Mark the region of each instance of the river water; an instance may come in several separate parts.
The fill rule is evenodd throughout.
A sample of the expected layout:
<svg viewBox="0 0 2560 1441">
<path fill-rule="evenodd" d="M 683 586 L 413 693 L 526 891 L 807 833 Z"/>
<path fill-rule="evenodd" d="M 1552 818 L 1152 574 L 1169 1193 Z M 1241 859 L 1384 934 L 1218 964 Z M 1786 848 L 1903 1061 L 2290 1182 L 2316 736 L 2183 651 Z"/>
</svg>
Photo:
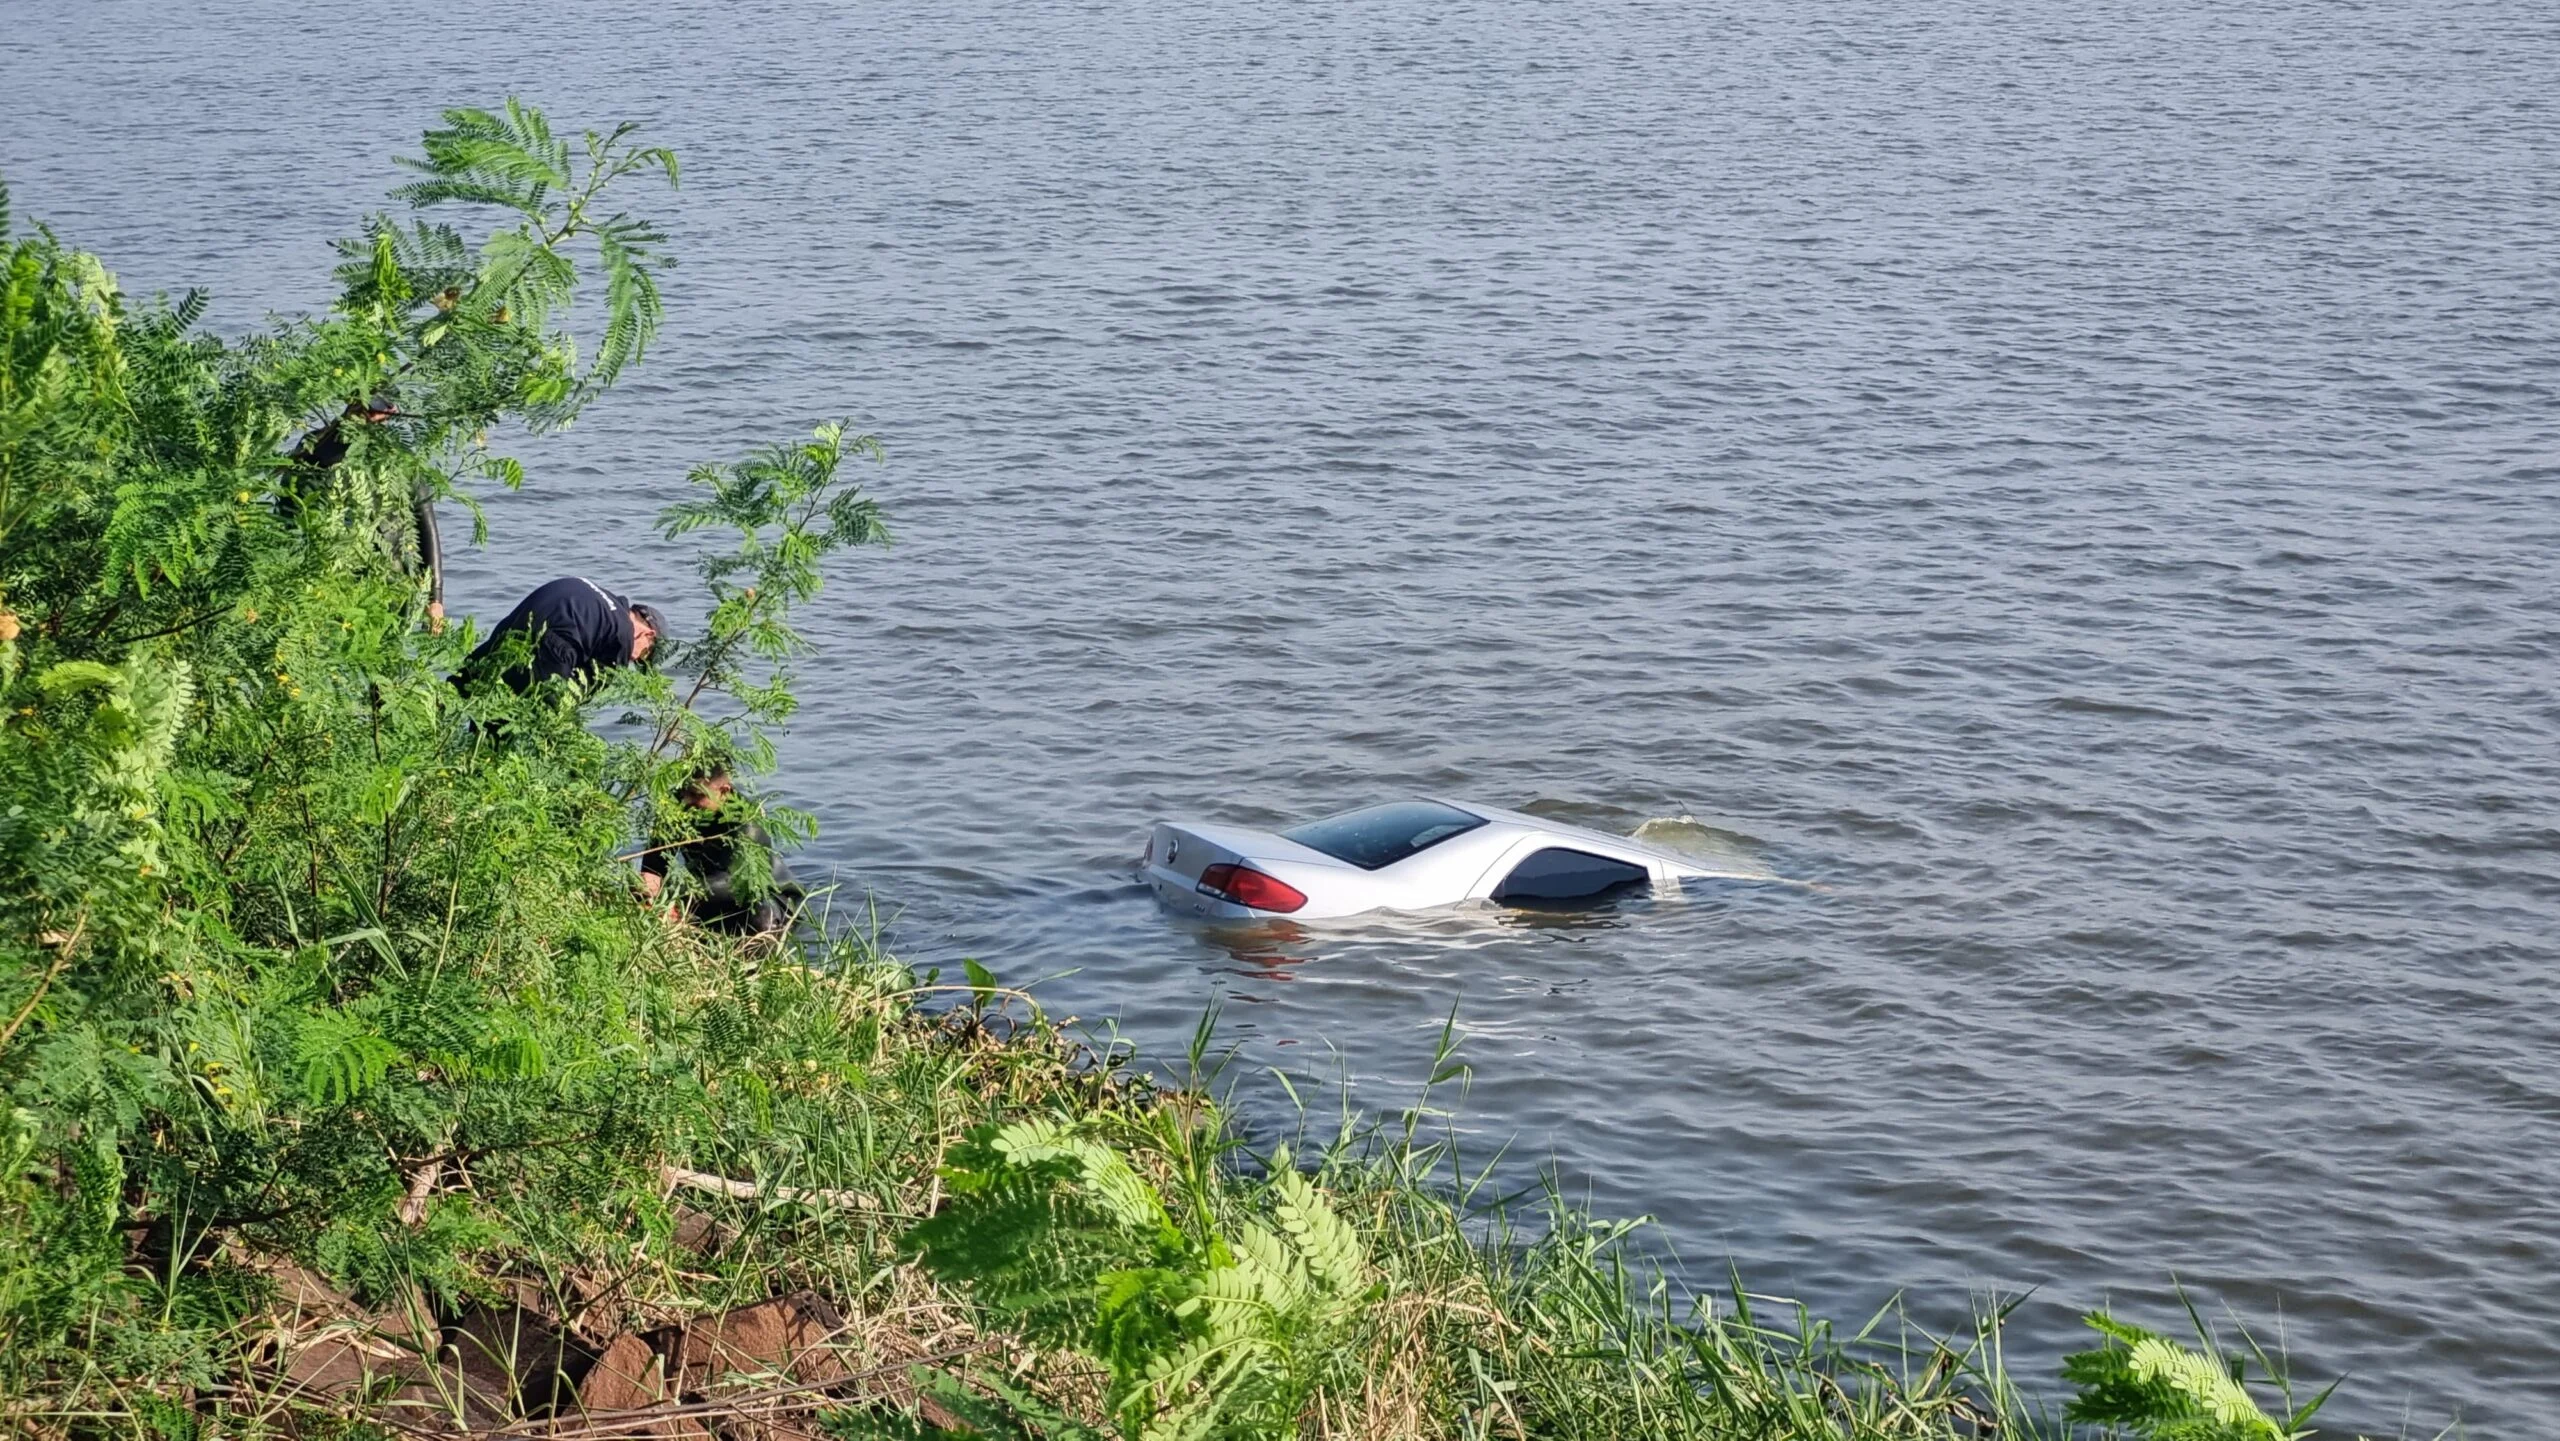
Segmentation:
<svg viewBox="0 0 2560 1441">
<path fill-rule="evenodd" d="M 2560 1034 L 2552 966 L 2560 947 L 2560 241 L 2560 11 L 2454 0 L 2061 3 L 1105 5 L 945 1 L 379 6 L 0 2 L 0 163 L 20 208 L 107 254 L 134 289 L 209 284 L 223 326 L 321 301 L 326 239 L 349 230 L 438 104 L 525 93 L 570 123 L 641 119 L 686 158 L 662 349 L 571 435 L 531 447 L 533 488 L 493 501 L 494 544 L 458 568 L 455 605 L 493 617 L 530 581 L 576 570 L 687 611 L 684 551 L 646 525 L 687 467 L 844 413 L 883 433 L 897 549 L 852 561 L 821 603 L 782 789 L 822 820 L 814 863 L 879 896 L 898 948 L 927 964 L 974 956 L 1165 1054 L 1215 997 L 1255 1106 L 1278 1104 L 1260 1067 L 1348 1077 L 1364 1104 L 1402 1102 L 1453 1005 L 1473 1074 L 1465 1122 L 1608 1213 L 1655 1215 L 1666 1251 L 1845 1313 L 1908 1287 L 1924 1317 L 2025 1288 L 2015 1358 L 2042 1373 L 2092 1303 L 2167 1322 L 2170 1276 L 2283 1335 L 2305 1373 L 2353 1372 L 2332 1423 L 2535 1435 L 2560 1403 Z M 1482 915 L 1222 937 L 1165 918 L 1129 877 L 1147 822 L 1169 812 L 1269 824 L 1423 790 L 1618 828 L 1693 816 L 1692 837 L 1824 888 L 1720 887 L 1568 921 Z"/>
</svg>

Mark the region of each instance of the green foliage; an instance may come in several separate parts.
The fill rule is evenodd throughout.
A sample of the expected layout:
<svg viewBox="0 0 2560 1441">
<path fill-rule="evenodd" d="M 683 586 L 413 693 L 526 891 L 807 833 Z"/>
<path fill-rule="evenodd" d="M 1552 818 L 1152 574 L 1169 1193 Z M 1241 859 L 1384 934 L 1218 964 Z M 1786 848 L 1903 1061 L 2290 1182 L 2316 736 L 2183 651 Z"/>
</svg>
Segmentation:
<svg viewBox="0 0 2560 1441">
<path fill-rule="evenodd" d="M 1269 1181 L 1218 1229 L 1184 1229 L 1152 1182 L 1118 1150 L 1060 1118 L 1031 1118 L 981 1129 L 956 1156 L 946 1175 L 951 1201 L 909 1237 L 935 1274 L 967 1287 L 1028 1336 L 1083 1352 L 1110 1375 L 1108 1407 L 1121 1435 L 1134 1441 L 1289 1436 L 1374 1282 L 1365 1247 L 1320 1189 L 1278 1155 Z M 1011 1425 L 1033 1424 L 1017 1407 Z"/>
<path fill-rule="evenodd" d="M 666 238 L 652 223 L 620 211 L 599 215 L 607 188 L 637 171 L 658 170 L 673 187 L 679 166 L 672 150 L 626 143 L 635 126 L 585 134 L 577 147 L 555 134 L 542 114 L 510 98 L 502 112 L 454 108 L 424 137 L 424 157 L 399 162 L 426 177 L 395 189 L 394 196 L 416 207 L 455 204 L 495 207 L 520 217 L 482 242 L 477 268 L 463 272 L 458 238 L 447 232 L 412 231 L 409 254 L 431 263 L 399 265 L 403 248 L 386 225 L 373 229 L 374 256 L 391 255 L 393 281 L 350 290 L 391 306 L 427 295 L 437 316 L 420 316 L 420 350 L 431 350 L 458 326 L 494 325 L 540 339 L 525 390 L 542 422 L 559 422 L 641 357 L 664 320 L 655 271 L 668 263 L 660 250 Z M 605 329 L 594 363 L 582 374 L 572 374 L 573 350 L 547 326 L 575 297 L 579 267 L 568 243 L 589 240 L 605 282 Z M 400 273 L 423 274 L 431 289 Z"/>
<path fill-rule="evenodd" d="M 911 1239 L 939 1276 L 974 1289 L 1034 1337 L 1066 1344 L 1088 1343 L 1104 1325 L 1097 1306 L 1104 1277 L 1172 1276 L 1187 1250 L 1155 1189 L 1110 1148 L 1054 1118 L 1032 1118 L 1011 1124 L 982 1126 L 954 1153 L 943 1175 L 949 1200 L 941 1212 L 918 1227 Z"/>
<path fill-rule="evenodd" d="M 340 1010 L 305 1015 L 297 1031 L 296 1060 L 305 1099 L 313 1105 L 340 1104 L 359 1100 L 381 1082 L 400 1052 L 372 1031 L 361 1017 Z"/>
<path fill-rule="evenodd" d="M 647 806 L 669 804 L 640 745 L 602 742 L 547 698 L 460 693 L 446 680 L 470 645 L 469 627 L 426 627 L 407 529 L 412 500 L 522 471 L 485 448 L 493 425 L 556 426 L 642 355 L 659 323 L 657 230 L 608 203 L 635 171 L 676 176 L 672 154 L 627 144 L 628 127 L 568 142 L 528 106 L 448 113 L 399 196 L 413 205 L 498 211 L 486 238 L 378 216 L 344 246 L 332 310 L 230 340 L 196 333 L 202 300 L 128 302 L 100 263 L 39 230 L 0 246 L 0 1118 L 0 1397 L 112 1381 L 127 1390 L 204 1376 L 210 1340 L 171 1318 L 238 1312 L 209 1257 L 237 1249 L 293 1254 L 367 1296 L 456 1295 L 547 1223 L 602 1233 L 663 1163 L 740 1134 L 730 1100 L 764 1093 L 752 1130 L 814 1124 L 791 1089 L 766 1078 L 768 1027 L 800 1013 L 767 987 L 733 1036 L 710 1038 L 738 1073 L 700 1064 L 689 968 L 698 944 L 633 903 L 626 852 L 638 817 L 608 782 L 635 775 Z M 669 517 L 670 534 L 721 520 L 741 527 L 740 557 L 708 568 L 751 598 L 718 591 L 700 696 L 747 676 L 721 642 L 776 656 L 825 556 L 879 532 L 876 512 L 833 475 L 835 430 L 722 471 L 709 501 Z M 582 270 L 603 280 L 604 331 L 594 364 L 579 369 L 570 332 Z M 788 715 L 787 682 L 756 675 L 750 716 Z"/>
<path fill-rule="evenodd" d="M 1194 1322 L 1196 1332 L 1175 1352 L 1145 1359 L 1149 1403 L 1156 1413 L 1144 1436 L 1207 1436 L 1226 1428 L 1239 1435 L 1288 1435 L 1321 1379 L 1344 1331 L 1373 1291 L 1366 1249 L 1319 1189 L 1291 1167 L 1284 1151 L 1264 1196 L 1272 1226 L 1239 1216 L 1209 1248 L 1213 1263 L 1192 1281 L 1192 1293 L 1176 1309 L 1177 1316 Z"/>
<path fill-rule="evenodd" d="M 2077 1390 L 2065 1413 L 2068 1420 L 2110 1428 L 2110 1433 L 2159 1441 L 2296 1441 L 2311 1434 L 2307 1424 L 2327 1398 L 2327 1391 L 2304 1406 L 2293 1406 L 2290 1386 L 2279 1367 L 2266 1367 L 2288 1405 L 2282 1421 L 2268 1415 L 2247 1389 L 2243 1359 L 2220 1352 L 2204 1322 L 2190 1307 L 2200 1349 L 2186 1347 L 2101 1311 L 2088 1314 L 2083 1321 L 2103 1338 L 2100 1346 L 2065 1357 L 2062 1375 Z"/>
<path fill-rule="evenodd" d="M 906 1416 L 837 1411 L 825 1418 L 828 1432 L 847 1441 L 964 1441 L 968 1438 L 985 1438 L 989 1441 L 1105 1441 L 1105 1434 L 1002 1376 L 978 1375 L 971 1383 L 928 1368 L 914 1368 L 909 1378 L 918 1395 L 961 1424 L 956 1430 Z"/>
<path fill-rule="evenodd" d="M 690 644 L 671 643 L 661 672 L 620 676 L 612 693 L 631 705 L 623 719 L 647 727 L 653 738 L 646 750 L 616 754 L 613 775 L 623 794 L 668 797 L 698 768 L 769 770 L 775 761 L 769 731 L 789 721 L 797 706 L 786 662 L 806 648 L 790 614 L 822 593 L 825 562 L 848 548 L 888 543 L 876 502 L 864 495 L 843 463 L 850 458 L 880 459 L 879 442 L 836 421 L 818 426 L 808 441 L 771 446 L 736 464 L 699 466 L 687 477 L 698 493 L 664 510 L 658 527 L 668 539 L 714 536 L 695 563 L 711 603 L 706 636 Z M 812 833 L 811 818 L 742 793 L 722 808 L 724 822 L 760 826 L 790 841 Z M 740 847 L 735 891 L 748 900 L 769 894 L 771 876 L 759 847 Z M 693 822 L 681 808 L 660 804 L 652 833 L 678 833 Z M 693 673 L 679 696 L 666 671 Z"/>
<path fill-rule="evenodd" d="M 743 757 L 752 765 L 770 766 L 771 750 L 763 729 L 788 721 L 796 705 L 784 662 L 805 650 L 805 641 L 789 622 L 790 611 L 820 594 L 827 558 L 849 547 L 887 544 L 888 536 L 875 502 L 863 495 L 842 468 L 848 458 L 880 459 L 877 438 L 851 433 L 843 422 L 820 425 L 808 441 L 772 446 L 737 464 L 699 466 L 687 477 L 700 493 L 666 508 L 659 529 L 670 539 L 724 531 L 730 544 L 705 550 L 696 565 L 712 603 L 705 638 L 679 651 L 674 662 L 696 674 L 682 704 L 659 703 L 645 716 L 657 725 L 652 755 L 673 747 L 682 756 Z M 734 700 L 739 712 L 722 719 L 706 718 L 697 704 L 715 692 Z"/>
</svg>

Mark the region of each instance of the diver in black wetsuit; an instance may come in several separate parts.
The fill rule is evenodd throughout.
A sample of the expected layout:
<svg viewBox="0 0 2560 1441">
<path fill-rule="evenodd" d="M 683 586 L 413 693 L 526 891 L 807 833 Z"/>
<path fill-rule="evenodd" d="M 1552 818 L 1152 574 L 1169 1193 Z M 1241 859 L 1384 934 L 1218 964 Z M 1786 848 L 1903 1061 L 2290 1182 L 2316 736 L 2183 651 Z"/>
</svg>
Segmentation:
<svg viewBox="0 0 2560 1441">
<path fill-rule="evenodd" d="M 735 797 L 735 783 L 725 770 L 713 769 L 696 774 L 677 794 L 691 814 L 684 829 L 655 836 L 651 847 L 642 857 L 640 886 L 643 897 L 654 902 L 662 896 L 671 859 L 681 858 L 687 871 L 701 886 L 702 894 L 684 904 L 684 916 L 695 923 L 736 936 L 777 935 L 787 930 L 806 893 L 773 850 L 769 835 L 753 823 L 720 819 L 718 813 Z M 751 899 L 743 894 L 737 870 L 741 847 L 757 846 L 768 859 L 772 883 L 769 894 Z"/>
<path fill-rule="evenodd" d="M 592 684 L 606 668 L 645 663 L 667 626 L 653 606 L 634 603 L 583 578 L 567 577 L 539 586 L 493 628 L 487 640 L 467 659 L 457 683 L 494 678 L 521 694 L 545 680 L 558 680 L 579 688 Z M 499 670 L 500 656 L 510 639 L 521 634 L 532 642 L 531 656 Z"/>
</svg>

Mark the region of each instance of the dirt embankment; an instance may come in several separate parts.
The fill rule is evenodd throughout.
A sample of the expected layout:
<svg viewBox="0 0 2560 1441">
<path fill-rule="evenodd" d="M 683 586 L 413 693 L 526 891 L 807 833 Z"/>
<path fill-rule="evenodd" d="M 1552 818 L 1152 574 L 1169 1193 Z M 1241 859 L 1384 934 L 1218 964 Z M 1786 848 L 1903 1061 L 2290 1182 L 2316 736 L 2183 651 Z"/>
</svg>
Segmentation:
<svg viewBox="0 0 2560 1441">
<path fill-rule="evenodd" d="M 511 1296 L 438 1315 L 416 1296 L 392 1308 L 370 1309 L 297 1262 L 239 1253 L 230 1260 L 267 1278 L 275 1294 L 238 1395 L 268 1402 L 277 1420 L 361 1417 L 409 1435 L 594 1441 L 819 1441 L 816 1413 L 827 1407 L 866 1403 L 914 1411 L 932 1425 L 956 1424 L 914 1389 L 915 1368 L 940 1368 L 997 1348 L 944 1308 L 926 1303 L 856 1320 L 825 1295 L 806 1289 L 726 1310 L 679 1314 L 659 1305 L 657 1324 L 633 1326 L 619 1284 L 611 1277 L 571 1275 L 552 1286 L 514 1282 Z M 706 1258 L 728 1240 L 727 1228 L 702 1212 L 679 1211 L 678 1246 Z"/>
</svg>

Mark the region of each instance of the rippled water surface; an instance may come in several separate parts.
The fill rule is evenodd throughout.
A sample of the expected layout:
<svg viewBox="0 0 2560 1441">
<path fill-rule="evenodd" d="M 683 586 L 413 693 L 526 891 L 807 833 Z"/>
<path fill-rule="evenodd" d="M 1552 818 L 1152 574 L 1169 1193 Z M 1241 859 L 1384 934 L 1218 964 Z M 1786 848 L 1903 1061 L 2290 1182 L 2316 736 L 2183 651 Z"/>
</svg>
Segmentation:
<svg viewBox="0 0 2560 1441">
<path fill-rule="evenodd" d="M 2560 1038 L 2552 971 L 2560 940 L 2560 408 L 2560 18 L 2516 3 L 2065 3 L 1156 5 L 701 3 L 382 7 L 0 0 L 0 161 L 21 210 L 106 253 L 134 288 L 211 284 L 222 325 L 320 301 L 322 264 L 439 103 L 525 92 L 567 119 L 642 118 L 685 155 L 669 335 L 636 381 L 533 456 L 535 485 L 491 505 L 497 540 L 456 578 L 457 604 L 493 616 L 529 581 L 575 570 L 683 605 L 685 555 L 645 525 L 688 466 L 847 412 L 883 432 L 898 545 L 829 591 L 785 783 L 825 824 L 818 854 L 882 896 L 911 957 L 978 956 L 1163 1049 L 1218 995 L 1247 1066 L 1347 1067 L 1364 1098 L 1401 1099 L 1453 1003 L 1476 1071 L 1466 1115 L 1612 1212 L 1656 1214 L 1681 1255 L 1846 1312 L 1906 1286 L 1942 1319 L 1972 1290 L 2033 1288 L 2020 1345 L 2048 1359 L 2077 1308 L 2111 1296 L 2161 1320 L 2169 1274 L 2284 1329 L 2306 1370 L 2355 1374 L 2332 1420 L 2429 1432 L 2460 1409 L 2485 1435 L 2542 1433 L 2560 1399 Z M 1724 887 L 1570 922 L 1473 915 L 1231 938 L 1170 922 L 1129 881 L 1145 822 L 1168 811 L 1273 823 L 1419 788 L 1625 830 L 1679 815 L 1822 892 Z"/>
</svg>

